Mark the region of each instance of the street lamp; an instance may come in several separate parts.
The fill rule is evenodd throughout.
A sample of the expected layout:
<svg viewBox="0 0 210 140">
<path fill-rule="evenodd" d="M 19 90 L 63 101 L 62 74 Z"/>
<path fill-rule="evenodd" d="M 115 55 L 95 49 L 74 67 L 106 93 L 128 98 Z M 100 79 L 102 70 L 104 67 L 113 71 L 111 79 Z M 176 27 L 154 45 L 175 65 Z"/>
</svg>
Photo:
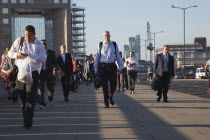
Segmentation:
<svg viewBox="0 0 210 140">
<path fill-rule="evenodd" d="M 183 66 L 185 70 L 185 11 L 190 8 L 197 7 L 199 7 L 197 5 L 191 6 L 185 8 L 177 7 L 173 5 L 171 5 L 171 8 L 177 8 L 183 10 L 184 14 L 184 66 Z"/>
<path fill-rule="evenodd" d="M 154 64 L 155 62 L 155 38 L 156 34 L 161 33 L 163 33 L 163 31 L 158 31 L 160 32 L 149 32 L 152 33 L 154 36 L 154 48 L 153 46 L 154 50 Z"/>
</svg>

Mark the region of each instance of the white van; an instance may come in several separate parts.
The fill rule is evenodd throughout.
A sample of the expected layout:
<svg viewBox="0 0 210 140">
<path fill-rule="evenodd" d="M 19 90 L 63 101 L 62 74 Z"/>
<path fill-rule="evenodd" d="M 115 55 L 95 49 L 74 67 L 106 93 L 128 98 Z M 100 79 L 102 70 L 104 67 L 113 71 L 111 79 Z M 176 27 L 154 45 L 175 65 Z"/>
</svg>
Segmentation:
<svg viewBox="0 0 210 140">
<path fill-rule="evenodd" d="M 206 78 L 204 68 L 197 68 L 196 71 L 196 79 L 202 79 Z"/>
</svg>

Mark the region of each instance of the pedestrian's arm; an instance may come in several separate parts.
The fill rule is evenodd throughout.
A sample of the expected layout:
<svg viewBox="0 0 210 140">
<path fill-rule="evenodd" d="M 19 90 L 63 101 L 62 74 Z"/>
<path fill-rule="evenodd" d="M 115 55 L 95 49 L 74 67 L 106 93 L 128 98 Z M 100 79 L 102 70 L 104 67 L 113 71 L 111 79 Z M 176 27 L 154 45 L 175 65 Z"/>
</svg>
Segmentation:
<svg viewBox="0 0 210 140">
<path fill-rule="evenodd" d="M 120 55 L 117 43 L 116 46 L 116 55 L 117 61 L 119 68 L 120 72 L 124 67 L 124 62 L 121 56 Z"/>
<path fill-rule="evenodd" d="M 18 50 L 21 39 L 19 38 L 15 40 L 8 53 L 8 56 L 11 58 L 16 59 L 18 54 Z"/>
<path fill-rule="evenodd" d="M 98 65 L 100 57 L 100 54 L 99 49 L 100 51 L 99 47 L 99 45 L 96 53 L 96 57 L 94 61 L 94 67 L 96 74 L 98 71 Z"/>
<path fill-rule="evenodd" d="M 207 67 L 209 66 L 208 62 L 205 66 L 204 71 L 207 72 Z"/>
<path fill-rule="evenodd" d="M 42 45 L 44 44 L 37 44 L 40 45 L 39 48 L 39 53 L 38 54 L 34 54 L 29 52 L 28 56 L 32 59 L 30 60 L 33 61 L 35 63 L 44 63 L 46 60 L 47 55 L 46 57 L 46 51 L 44 46 Z"/>
</svg>

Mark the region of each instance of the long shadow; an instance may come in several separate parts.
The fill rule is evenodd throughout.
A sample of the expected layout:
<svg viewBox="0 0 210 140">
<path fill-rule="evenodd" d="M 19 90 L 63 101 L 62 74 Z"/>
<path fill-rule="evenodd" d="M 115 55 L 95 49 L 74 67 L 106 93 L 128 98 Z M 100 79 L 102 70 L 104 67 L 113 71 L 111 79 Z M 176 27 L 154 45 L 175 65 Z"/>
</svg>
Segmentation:
<svg viewBox="0 0 210 140">
<path fill-rule="evenodd" d="M 10 103 L 12 102 L 5 99 L 1 99 L 0 102 L 4 100 L 3 102 L 8 104 L 2 104 L 0 107 L 0 140 L 21 140 L 26 139 L 35 140 L 39 139 L 42 140 L 46 139 L 75 140 L 91 139 L 92 140 L 100 140 L 100 125 L 95 91 L 91 88 L 83 87 L 80 87 L 78 94 L 71 93 L 69 98 L 70 102 L 67 103 L 63 101 L 62 89 L 60 84 L 55 86 L 55 90 L 54 106 L 47 105 L 46 109 L 39 110 L 37 105 L 34 118 L 34 125 L 29 131 L 22 127 L 22 116 L 20 108 L 20 103 L 16 104 Z"/>
<path fill-rule="evenodd" d="M 140 102 L 135 100 L 123 93 L 122 94 L 118 94 L 115 96 L 116 102 L 123 114 L 128 120 L 127 124 L 128 123 L 130 124 L 133 129 L 128 129 L 129 133 L 132 134 L 137 135 L 139 140 L 187 140 L 189 139 L 183 135 L 174 128 L 176 127 L 169 124 L 161 118 L 149 110 L 151 109 L 140 104 Z"/>
</svg>

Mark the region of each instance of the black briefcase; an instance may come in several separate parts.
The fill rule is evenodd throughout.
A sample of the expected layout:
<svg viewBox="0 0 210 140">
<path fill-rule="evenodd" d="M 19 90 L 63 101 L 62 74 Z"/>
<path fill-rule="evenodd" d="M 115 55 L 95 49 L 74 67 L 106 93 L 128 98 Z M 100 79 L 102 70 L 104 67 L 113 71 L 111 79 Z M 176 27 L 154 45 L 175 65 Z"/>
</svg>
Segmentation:
<svg viewBox="0 0 210 140">
<path fill-rule="evenodd" d="M 158 89 L 158 79 L 157 78 L 153 78 L 151 84 L 151 89 L 155 91 L 159 90 Z"/>
</svg>

